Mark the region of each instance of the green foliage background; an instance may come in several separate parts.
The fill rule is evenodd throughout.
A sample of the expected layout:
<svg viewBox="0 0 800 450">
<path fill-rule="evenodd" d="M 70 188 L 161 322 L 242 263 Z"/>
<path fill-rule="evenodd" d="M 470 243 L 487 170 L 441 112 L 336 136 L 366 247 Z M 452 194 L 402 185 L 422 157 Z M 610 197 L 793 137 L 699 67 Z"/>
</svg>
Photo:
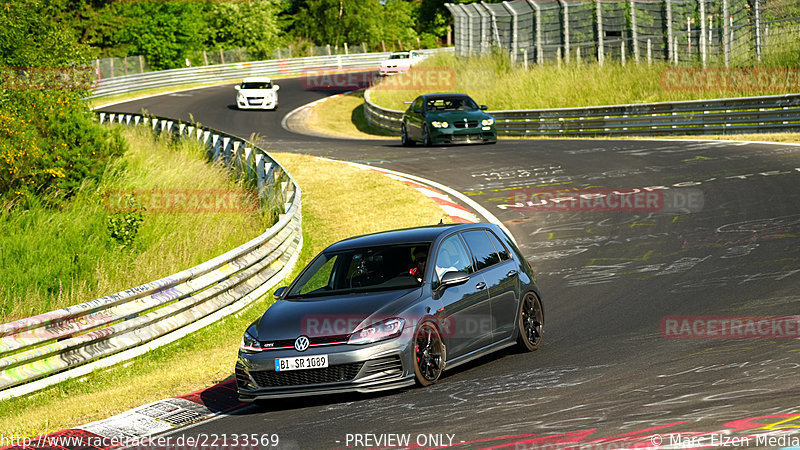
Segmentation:
<svg viewBox="0 0 800 450">
<path fill-rule="evenodd" d="M 124 152 L 124 142 L 119 135 L 96 124 L 82 99 L 88 86 L 80 77 L 86 73 L 79 68 L 86 63 L 92 51 L 87 45 L 79 44 L 73 34 L 45 15 L 34 12 L 44 10 L 44 4 L 37 0 L 1 0 L 0 7 L 4 13 L 0 17 L 0 91 L 0 204 L 7 208 L 28 203 L 35 199 L 54 206 L 71 195 L 82 183 L 100 178 L 108 161 Z"/>
<path fill-rule="evenodd" d="M 365 44 L 371 50 L 380 49 L 382 41 L 390 48 L 399 41 L 406 48 L 417 48 L 418 42 L 424 47 L 435 47 L 446 39 L 450 14 L 444 6 L 445 0 L 388 0 L 383 4 L 378 0 L 285 0 L 177 1 L 148 0 L 126 1 L 102 0 L 49 0 L 28 11 L 57 24 L 78 43 L 90 51 L 92 58 L 119 57 L 142 54 L 151 68 L 156 70 L 183 67 L 187 58 L 195 60 L 199 51 L 246 49 L 253 60 L 271 57 L 277 48 L 290 46 L 299 49 L 315 46 L 336 46 Z"/>
</svg>

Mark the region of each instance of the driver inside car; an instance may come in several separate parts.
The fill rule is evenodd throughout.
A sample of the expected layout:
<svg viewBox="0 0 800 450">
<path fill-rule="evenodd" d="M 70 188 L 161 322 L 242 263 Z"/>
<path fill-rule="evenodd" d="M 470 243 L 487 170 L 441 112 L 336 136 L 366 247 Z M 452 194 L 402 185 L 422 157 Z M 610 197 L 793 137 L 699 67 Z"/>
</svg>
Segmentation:
<svg viewBox="0 0 800 450">
<path fill-rule="evenodd" d="M 427 255 L 424 249 L 420 248 L 416 248 L 414 252 L 414 265 L 409 271 L 409 273 L 420 281 L 421 281 L 424 271 Z"/>
</svg>

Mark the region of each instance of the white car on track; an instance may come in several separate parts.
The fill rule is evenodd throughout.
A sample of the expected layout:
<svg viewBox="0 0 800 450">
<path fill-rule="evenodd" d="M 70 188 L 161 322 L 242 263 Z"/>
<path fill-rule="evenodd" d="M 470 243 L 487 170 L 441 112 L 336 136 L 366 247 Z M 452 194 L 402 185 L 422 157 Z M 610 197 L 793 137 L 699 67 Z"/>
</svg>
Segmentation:
<svg viewBox="0 0 800 450">
<path fill-rule="evenodd" d="M 240 85 L 234 86 L 237 92 L 236 99 L 236 104 L 239 109 L 263 109 L 276 110 L 278 103 L 278 94 L 279 86 L 273 83 L 269 77 L 249 77 L 244 79 Z"/>
<path fill-rule="evenodd" d="M 413 65 L 425 58 L 421 53 L 414 51 L 392 52 L 388 59 L 381 62 L 379 73 L 380 76 L 386 76 L 401 73 L 406 71 Z"/>
</svg>

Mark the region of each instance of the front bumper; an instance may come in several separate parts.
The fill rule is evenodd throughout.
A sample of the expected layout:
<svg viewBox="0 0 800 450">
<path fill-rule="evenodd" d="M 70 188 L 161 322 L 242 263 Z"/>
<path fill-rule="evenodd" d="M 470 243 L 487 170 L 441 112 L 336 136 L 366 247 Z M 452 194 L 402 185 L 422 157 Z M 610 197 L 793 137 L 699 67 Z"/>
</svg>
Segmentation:
<svg viewBox="0 0 800 450">
<path fill-rule="evenodd" d="M 250 97 L 240 98 L 238 96 L 236 102 L 239 109 L 275 109 L 277 105 L 277 96 L 273 97 Z"/>
<path fill-rule="evenodd" d="M 452 124 L 447 128 L 430 128 L 430 138 L 432 144 L 465 144 L 478 143 L 497 142 L 497 133 L 494 125 L 486 127 L 481 126 L 462 128 L 455 128 Z"/>
<path fill-rule="evenodd" d="M 402 338 L 366 345 L 352 345 L 344 344 L 316 347 L 300 353 L 292 349 L 282 350 L 269 350 L 256 353 L 245 353 L 240 351 L 235 370 L 239 400 L 247 402 L 262 399 L 344 392 L 372 392 L 414 385 L 414 370 L 410 363 L 413 352 L 412 340 Z M 329 368 L 275 372 L 275 359 L 297 356 L 310 356 L 328 354 Z"/>
</svg>

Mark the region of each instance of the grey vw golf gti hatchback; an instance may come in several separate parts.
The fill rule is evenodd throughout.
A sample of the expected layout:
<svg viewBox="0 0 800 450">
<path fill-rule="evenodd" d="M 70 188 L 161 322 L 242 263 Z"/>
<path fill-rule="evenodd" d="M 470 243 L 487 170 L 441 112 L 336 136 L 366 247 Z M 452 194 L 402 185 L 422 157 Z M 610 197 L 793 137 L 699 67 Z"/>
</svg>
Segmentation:
<svg viewBox="0 0 800 450">
<path fill-rule="evenodd" d="M 239 398 L 244 401 L 290 396 L 351 391 L 369 392 L 417 384 L 427 386 L 437 381 L 443 371 L 491 352 L 514 345 L 525 351 L 534 351 L 541 345 L 544 316 L 542 304 L 532 271 L 511 238 L 497 225 L 481 223 L 431 226 L 391 231 L 350 238 L 333 244 L 315 257 L 290 286 L 279 288 L 275 294 L 275 303 L 245 331 L 235 369 Z"/>
</svg>

